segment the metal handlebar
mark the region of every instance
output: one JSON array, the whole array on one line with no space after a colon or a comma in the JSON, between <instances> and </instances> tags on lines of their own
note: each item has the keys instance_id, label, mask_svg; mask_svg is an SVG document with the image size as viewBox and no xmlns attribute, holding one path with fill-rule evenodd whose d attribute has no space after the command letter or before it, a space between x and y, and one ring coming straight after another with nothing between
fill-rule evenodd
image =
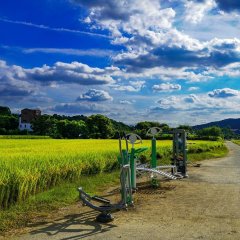
<instances>
[{"instance_id":1,"label":"metal handlebar","mask_svg":"<svg viewBox=\"0 0 240 240\"><path fill-rule=\"evenodd\" d=\"M158 127L153 127L149 129L148 130L146 134L147 136L151 136L154 137L163 131L162 130L162 129Z\"/></svg>"},{"instance_id":2,"label":"metal handlebar","mask_svg":"<svg viewBox=\"0 0 240 240\"><path fill-rule=\"evenodd\" d=\"M127 134L126 137L125 135L126 141L130 143L134 146L134 144L141 144L142 142L142 140L140 136L134 133L129 133L131 134Z\"/></svg>"}]
</instances>

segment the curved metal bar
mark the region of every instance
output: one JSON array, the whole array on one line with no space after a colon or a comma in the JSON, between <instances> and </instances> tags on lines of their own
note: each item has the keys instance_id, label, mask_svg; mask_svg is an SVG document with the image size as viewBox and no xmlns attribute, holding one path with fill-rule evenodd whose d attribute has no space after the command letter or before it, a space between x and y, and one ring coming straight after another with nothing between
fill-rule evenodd
<instances>
[{"instance_id":1,"label":"curved metal bar","mask_svg":"<svg viewBox=\"0 0 240 240\"><path fill-rule=\"evenodd\" d=\"M152 136L153 138L157 135L162 132L162 129L158 127L153 127L149 128L146 134L148 136Z\"/></svg>"},{"instance_id":2,"label":"curved metal bar","mask_svg":"<svg viewBox=\"0 0 240 240\"><path fill-rule=\"evenodd\" d=\"M142 142L142 141L141 137L137 134L133 133L130 133L125 136L128 142L132 144L132 145L137 144L141 144Z\"/></svg>"},{"instance_id":3,"label":"curved metal bar","mask_svg":"<svg viewBox=\"0 0 240 240\"><path fill-rule=\"evenodd\" d=\"M82 187L79 187L78 190L80 194L80 198L84 204L93 209L97 211L108 213L106 212L112 212L126 208L125 204L119 203L121 204L111 204L104 206L99 206L95 205L90 201L93 200L94 202L94 199L89 195L85 192L83 191Z\"/></svg>"}]
</instances>

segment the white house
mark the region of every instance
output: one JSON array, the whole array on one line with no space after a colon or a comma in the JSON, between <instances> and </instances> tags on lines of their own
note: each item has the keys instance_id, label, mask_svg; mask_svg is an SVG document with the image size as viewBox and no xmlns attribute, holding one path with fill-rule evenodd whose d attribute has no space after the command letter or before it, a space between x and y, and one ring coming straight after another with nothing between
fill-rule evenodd
<instances>
[{"instance_id":1,"label":"white house","mask_svg":"<svg viewBox=\"0 0 240 240\"><path fill-rule=\"evenodd\" d=\"M40 116L41 116L41 111L37 109L25 109L21 110L21 113L19 117L19 130L22 131L22 130L33 131L32 129L31 122Z\"/></svg>"}]
</instances>

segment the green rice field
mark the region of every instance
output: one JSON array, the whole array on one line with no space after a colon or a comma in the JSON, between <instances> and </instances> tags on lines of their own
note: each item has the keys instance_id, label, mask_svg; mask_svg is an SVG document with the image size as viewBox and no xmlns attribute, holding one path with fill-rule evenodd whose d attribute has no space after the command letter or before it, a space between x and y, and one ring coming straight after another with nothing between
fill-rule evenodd
<instances>
[{"instance_id":1,"label":"green rice field","mask_svg":"<svg viewBox=\"0 0 240 240\"><path fill-rule=\"evenodd\" d=\"M118 151L118 140L65 140L43 139L0 139L0 207L4 209L15 203L24 201L27 197L51 188L63 182L70 182L79 179L81 175L85 175L94 174L102 172L110 172L118 167L117 159ZM188 149L189 155L197 156L201 153L210 152L224 147L223 142L203 141L188 141ZM158 146L157 152L161 155L161 163L169 163L172 150L171 141L161 141L157 142ZM142 145L150 147L150 140L145 140ZM150 149L145 154L148 160L150 157Z\"/></svg>"},{"instance_id":2,"label":"green rice field","mask_svg":"<svg viewBox=\"0 0 240 240\"><path fill-rule=\"evenodd\" d=\"M240 140L234 140L231 142L235 142L233 143L240 145Z\"/></svg>"}]
</instances>

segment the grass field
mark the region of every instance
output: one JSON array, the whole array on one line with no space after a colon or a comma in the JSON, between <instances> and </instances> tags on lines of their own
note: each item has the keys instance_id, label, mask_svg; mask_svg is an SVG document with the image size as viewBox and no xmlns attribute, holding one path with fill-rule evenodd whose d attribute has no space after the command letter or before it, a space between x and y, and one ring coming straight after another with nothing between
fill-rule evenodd
<instances>
[{"instance_id":1,"label":"grass field","mask_svg":"<svg viewBox=\"0 0 240 240\"><path fill-rule=\"evenodd\" d=\"M236 143L236 144L240 145L240 140L233 140L232 142Z\"/></svg>"},{"instance_id":2,"label":"grass field","mask_svg":"<svg viewBox=\"0 0 240 240\"><path fill-rule=\"evenodd\" d=\"M21 202L31 195L41 192L66 181L71 182L79 179L81 175L86 175L104 172L110 172L118 167L117 161L118 149L118 140L64 140L42 139L0 139L0 205L2 209L7 208L11 205L17 202ZM208 153L213 153L216 149L220 150L223 146L223 142L200 141L190 142L188 146L190 160L199 160L201 154L205 154L204 158L206 158ZM158 141L158 153L162 156L161 163L168 163L171 155L171 141ZM150 146L150 141L145 140L143 146ZM150 159L150 150L144 154Z\"/></svg>"},{"instance_id":3,"label":"grass field","mask_svg":"<svg viewBox=\"0 0 240 240\"><path fill-rule=\"evenodd\" d=\"M51 137L47 136L30 135L0 135L0 139L51 139Z\"/></svg>"}]
</instances>

